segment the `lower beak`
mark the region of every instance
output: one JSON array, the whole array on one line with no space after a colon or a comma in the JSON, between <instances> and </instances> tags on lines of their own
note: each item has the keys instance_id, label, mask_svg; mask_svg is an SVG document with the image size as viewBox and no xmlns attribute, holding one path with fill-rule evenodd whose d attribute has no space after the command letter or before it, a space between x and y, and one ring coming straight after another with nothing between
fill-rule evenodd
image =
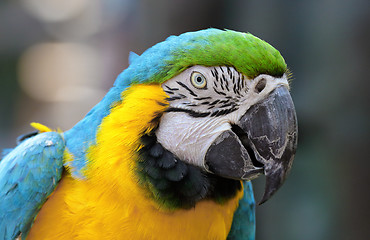
<instances>
[{"instance_id":1,"label":"lower beak","mask_svg":"<svg viewBox=\"0 0 370 240\"><path fill-rule=\"evenodd\" d=\"M287 88L282 85L273 91L269 96L260 102L254 105L241 117L240 121L229 130L222 132L211 145L206 154L205 159L205 165L208 171L220 176L227 178L242 180L251 180L262 174L266 174L266 182L265 191L260 204L266 201L280 188L291 168L297 146L297 120L293 102Z\"/></svg>"}]
</instances>

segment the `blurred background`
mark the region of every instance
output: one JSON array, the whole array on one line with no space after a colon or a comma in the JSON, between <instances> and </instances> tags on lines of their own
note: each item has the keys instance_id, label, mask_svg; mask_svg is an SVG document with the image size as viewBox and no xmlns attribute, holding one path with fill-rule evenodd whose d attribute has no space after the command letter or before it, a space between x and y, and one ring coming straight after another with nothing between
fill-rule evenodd
<instances>
[{"instance_id":1,"label":"blurred background","mask_svg":"<svg viewBox=\"0 0 370 240\"><path fill-rule=\"evenodd\" d=\"M370 96L369 92L370 82L368 72L370 68L370 0L308 0L304 1L280 0L156 0L1 0L0 5L0 148L14 147L16 136L32 131L29 122L36 121L53 128L69 129L87 113L104 95L112 85L116 76L129 65L127 59L130 50L140 54L149 47L171 35L212 27L249 32L265 40L280 50L294 76L291 93L295 103L299 122L299 146L292 172L285 184L274 197L262 206L257 207L257 239L299 240L338 239L369 239L370 233L370 150ZM262 197L264 178L255 181L255 192L257 200Z\"/></svg>"}]
</instances>

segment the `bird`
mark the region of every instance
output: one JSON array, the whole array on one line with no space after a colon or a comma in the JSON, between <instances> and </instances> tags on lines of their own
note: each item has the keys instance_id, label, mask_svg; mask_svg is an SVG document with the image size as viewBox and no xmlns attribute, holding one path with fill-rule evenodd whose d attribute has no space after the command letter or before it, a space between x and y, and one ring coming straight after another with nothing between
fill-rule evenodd
<instances>
[{"instance_id":1,"label":"bird","mask_svg":"<svg viewBox=\"0 0 370 240\"><path fill-rule=\"evenodd\" d=\"M99 103L89 111L83 119L67 131L54 130L39 123L30 123L37 130L20 137L16 147L6 152L0 161L0 239L172 239L255 239L255 202L251 181L264 174L266 178L265 192L260 203L267 201L282 185L291 169L297 146L298 131L296 111L290 93L290 72L280 52L266 42L249 33L209 28L172 36L144 51L141 55L131 52L129 56L129 66L119 74L113 86Z\"/></svg>"}]
</instances>

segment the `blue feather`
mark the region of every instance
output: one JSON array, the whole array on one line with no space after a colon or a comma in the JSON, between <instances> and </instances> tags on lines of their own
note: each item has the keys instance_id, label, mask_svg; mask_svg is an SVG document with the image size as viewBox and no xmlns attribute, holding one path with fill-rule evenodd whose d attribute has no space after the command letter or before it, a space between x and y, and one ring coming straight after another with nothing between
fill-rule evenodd
<instances>
[{"instance_id":1,"label":"blue feather","mask_svg":"<svg viewBox=\"0 0 370 240\"><path fill-rule=\"evenodd\" d=\"M255 202L253 192L252 185L250 181L244 183L244 197L240 200L238 209L234 214L233 222L231 229L227 238L229 240L255 240Z\"/></svg>"},{"instance_id":2,"label":"blue feather","mask_svg":"<svg viewBox=\"0 0 370 240\"><path fill-rule=\"evenodd\" d=\"M63 168L63 153L65 146L64 138L58 133L54 132L47 132L27 139L22 142L12 151L3 158L0 163L0 197L1 201L0 208L0 239L8 240L14 240L22 231L22 238L25 238L40 208L47 198L54 190L61 177Z\"/></svg>"},{"instance_id":3,"label":"blue feather","mask_svg":"<svg viewBox=\"0 0 370 240\"><path fill-rule=\"evenodd\" d=\"M130 65L133 64L134 61L138 59L139 55L134 52L131 51L129 54L129 63Z\"/></svg>"}]
</instances>

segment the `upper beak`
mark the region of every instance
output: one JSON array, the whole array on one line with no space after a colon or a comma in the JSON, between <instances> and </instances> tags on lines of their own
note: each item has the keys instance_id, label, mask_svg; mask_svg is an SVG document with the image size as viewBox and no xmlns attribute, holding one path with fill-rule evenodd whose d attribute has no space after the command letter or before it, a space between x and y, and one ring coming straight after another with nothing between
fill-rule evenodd
<instances>
[{"instance_id":1,"label":"upper beak","mask_svg":"<svg viewBox=\"0 0 370 240\"><path fill-rule=\"evenodd\" d=\"M260 204L266 201L280 188L291 168L297 146L297 120L294 105L288 90L285 86L280 86L273 91L267 98L249 108L236 125L233 125L232 129L221 133L211 145L206 154L205 159L205 165L208 171L223 177L242 180L251 180L264 173L266 176L266 182L265 191Z\"/></svg>"}]
</instances>

